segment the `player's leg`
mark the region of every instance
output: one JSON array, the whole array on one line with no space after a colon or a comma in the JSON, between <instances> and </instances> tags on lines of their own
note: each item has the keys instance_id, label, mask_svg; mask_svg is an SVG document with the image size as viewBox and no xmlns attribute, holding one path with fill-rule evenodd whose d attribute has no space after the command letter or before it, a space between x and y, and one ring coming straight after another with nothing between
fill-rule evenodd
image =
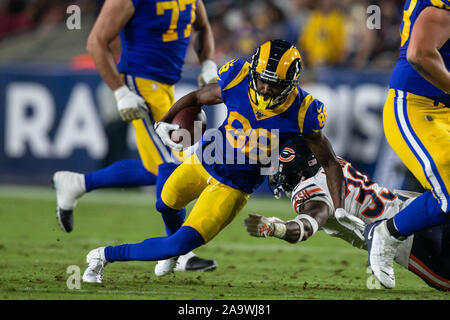
<instances>
[{"instance_id":1,"label":"player's leg","mask_svg":"<svg viewBox=\"0 0 450 320\"><path fill-rule=\"evenodd\" d=\"M83 277L84 281L89 282L101 282L101 276L105 263L116 261L139 260L154 260L169 259L190 251L204 243L203 237L193 227L182 227L171 235L166 237L151 238L137 244L127 244L119 246L103 248L103 247L92 250L88 255L88 260L89 266L86 270ZM157 204L159 210L164 211L168 214L176 212L200 195L202 191L206 188L209 176L202 166L193 162L185 162L179 166L169 178L163 190L161 198Z\"/></svg>"},{"instance_id":2,"label":"player's leg","mask_svg":"<svg viewBox=\"0 0 450 320\"><path fill-rule=\"evenodd\" d=\"M156 182L156 176L145 169L140 160L122 160L112 164L105 168L85 174L68 171L58 171L54 173L52 181L56 191L57 205L57 215L58 221L63 231L68 232L72 231L73 227L73 211L78 199L86 193L96 189L109 188L134 187L154 185Z\"/></svg>"},{"instance_id":3,"label":"player's leg","mask_svg":"<svg viewBox=\"0 0 450 320\"><path fill-rule=\"evenodd\" d=\"M209 178L207 187L202 191L187 220L179 230L170 236L164 237L149 238L140 243L134 244L126 244L95 249L92 252L102 251L102 265L109 262L138 260L141 261L151 261L163 259L183 254L200 246L210 241L231 222L245 205L249 197L249 195L241 191L222 184L213 178ZM89 266L85 274L95 273L96 267L100 264L96 263ZM182 201L178 202L172 199L174 204L181 205ZM163 193L163 199L166 195L166 188L165 187ZM168 182L169 184L173 181L171 176ZM173 173L176 175L178 170Z\"/></svg>"},{"instance_id":4,"label":"player's leg","mask_svg":"<svg viewBox=\"0 0 450 320\"><path fill-rule=\"evenodd\" d=\"M450 291L450 224L446 224L437 226L415 233L409 258L408 269L420 277L430 286L439 290Z\"/></svg>"},{"instance_id":5,"label":"player's leg","mask_svg":"<svg viewBox=\"0 0 450 320\"><path fill-rule=\"evenodd\" d=\"M126 76L125 79L130 88L144 98L150 110L149 116L132 122L135 129L137 146L144 166L149 172L156 174L156 200L159 201L162 189L167 179L177 167L171 149L164 144L154 130L154 123L160 120L167 112L174 102L174 86L164 84L151 80ZM180 210L169 214L160 211L166 227L167 234L170 235L180 227L184 221L186 212L184 207Z\"/></svg>"},{"instance_id":6,"label":"player's leg","mask_svg":"<svg viewBox=\"0 0 450 320\"><path fill-rule=\"evenodd\" d=\"M449 219L447 212L450 199L448 192L450 184L450 139L448 119L450 110L441 106L435 106L432 100L397 90L390 90L383 114L384 128L387 140L403 162L422 184L426 188L430 189L397 214L395 217L383 222L367 225L366 241L371 248L369 252L369 262L375 277L386 287L391 288L395 287L395 280L393 268L393 260L397 249L406 237L426 228L444 223Z\"/></svg>"},{"instance_id":7,"label":"player's leg","mask_svg":"<svg viewBox=\"0 0 450 320\"><path fill-rule=\"evenodd\" d=\"M450 124L448 120L450 116L450 109L440 105L435 105L432 100L397 90L392 104L384 111L384 122L386 137L393 148L408 168L426 189L430 190L417 198L414 202L394 217L388 224L390 231L398 231L404 238L426 228L446 222L449 218L450 204ZM429 200L434 198L434 202Z\"/></svg>"}]
</instances>

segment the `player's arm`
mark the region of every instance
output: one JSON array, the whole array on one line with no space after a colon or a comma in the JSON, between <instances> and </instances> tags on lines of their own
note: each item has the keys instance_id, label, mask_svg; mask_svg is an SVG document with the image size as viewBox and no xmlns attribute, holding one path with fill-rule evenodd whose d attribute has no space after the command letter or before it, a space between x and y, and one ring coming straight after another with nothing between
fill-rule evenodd
<instances>
[{"instance_id":1,"label":"player's arm","mask_svg":"<svg viewBox=\"0 0 450 320\"><path fill-rule=\"evenodd\" d=\"M107 0L104 4L91 32L88 38L87 45L87 50L92 57L97 68L102 78L114 93L121 118L125 121L131 121L142 117L141 110L149 111L144 101L141 97L130 91L123 81L116 66L113 52L110 46L118 36L120 32L133 15L135 11L134 6L131 0Z\"/></svg>"},{"instance_id":2,"label":"player's arm","mask_svg":"<svg viewBox=\"0 0 450 320\"><path fill-rule=\"evenodd\" d=\"M122 29L134 14L134 7L131 0L107 0L104 4L88 38L87 45L87 52L91 55L100 74L103 79L113 91L124 85L117 68L113 53L110 47L110 45L117 37Z\"/></svg>"},{"instance_id":3,"label":"player's arm","mask_svg":"<svg viewBox=\"0 0 450 320\"><path fill-rule=\"evenodd\" d=\"M213 83L207 85L180 98L169 110L161 120L160 122L155 123L155 130L165 144L176 150L182 150L182 145L174 143L170 138L169 132L173 130L179 129L179 125L171 124L172 120L178 112L188 107L201 107L207 105L213 105L222 103L221 89L218 83Z\"/></svg>"},{"instance_id":4,"label":"player's arm","mask_svg":"<svg viewBox=\"0 0 450 320\"><path fill-rule=\"evenodd\" d=\"M295 219L288 221L284 221L277 218L268 218L255 214L249 214L248 218L245 219L244 224L248 233L253 236L258 237L269 237L273 236L284 240L291 243L295 243L300 241L304 241L311 237L315 232L326 224L328 217L329 208L325 202L319 201L309 201L304 204L302 211Z\"/></svg>"},{"instance_id":5,"label":"player's arm","mask_svg":"<svg viewBox=\"0 0 450 320\"><path fill-rule=\"evenodd\" d=\"M432 84L445 92L450 94L450 73L447 69L443 59L438 50L443 46L450 36L450 11L434 7L427 7L422 11L414 24L411 34L410 41L407 52L407 60L414 68L421 75Z\"/></svg>"},{"instance_id":6,"label":"player's arm","mask_svg":"<svg viewBox=\"0 0 450 320\"><path fill-rule=\"evenodd\" d=\"M343 194L344 178L343 171L328 139L321 131L316 133L306 134L303 135L308 146L317 159L318 161L325 171L327 178L327 183L335 209L343 208Z\"/></svg>"},{"instance_id":7,"label":"player's arm","mask_svg":"<svg viewBox=\"0 0 450 320\"><path fill-rule=\"evenodd\" d=\"M215 47L214 38L213 34L204 5L202 0L198 0L196 10L196 19L193 25L194 32L193 37L193 46L202 66L202 70L198 80L199 80L199 87L201 87L216 80L217 72L217 65L214 61Z\"/></svg>"}]
</instances>

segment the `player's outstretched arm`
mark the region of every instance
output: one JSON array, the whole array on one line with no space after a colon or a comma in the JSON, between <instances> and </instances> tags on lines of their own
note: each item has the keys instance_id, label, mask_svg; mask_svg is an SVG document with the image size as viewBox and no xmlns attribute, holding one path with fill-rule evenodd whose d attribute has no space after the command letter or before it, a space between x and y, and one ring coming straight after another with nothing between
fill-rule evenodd
<instances>
[{"instance_id":1,"label":"player's outstretched arm","mask_svg":"<svg viewBox=\"0 0 450 320\"><path fill-rule=\"evenodd\" d=\"M216 78L217 76L217 64L214 62L215 46L213 33L209 22L205 8L202 0L197 1L196 14L196 19L193 25L194 29L193 40L193 46L202 66L201 73L198 80L200 88L210 83L217 82Z\"/></svg>"},{"instance_id":2,"label":"player's outstretched arm","mask_svg":"<svg viewBox=\"0 0 450 320\"><path fill-rule=\"evenodd\" d=\"M304 134L304 137L310 149L317 159L320 164L324 169L327 177L327 183L334 206L335 210L344 206L343 197L344 177L341 165L340 164L327 137L320 130L318 133L308 134Z\"/></svg>"},{"instance_id":3,"label":"player's outstretched arm","mask_svg":"<svg viewBox=\"0 0 450 320\"><path fill-rule=\"evenodd\" d=\"M295 219L288 221L284 221L275 217L267 218L263 216L255 214L251 214L243 221L247 231L251 236L260 237L276 237L291 243L294 243L307 240L321 228L327 223L329 208L324 202L318 201L308 201L303 207L303 209Z\"/></svg>"},{"instance_id":4,"label":"player's outstretched arm","mask_svg":"<svg viewBox=\"0 0 450 320\"><path fill-rule=\"evenodd\" d=\"M450 11L434 7L427 7L421 12L414 25L411 33L410 42L407 52L407 60L424 78L437 87L450 95L450 73L447 69L443 59L438 50L447 42L450 37Z\"/></svg>"}]
</instances>

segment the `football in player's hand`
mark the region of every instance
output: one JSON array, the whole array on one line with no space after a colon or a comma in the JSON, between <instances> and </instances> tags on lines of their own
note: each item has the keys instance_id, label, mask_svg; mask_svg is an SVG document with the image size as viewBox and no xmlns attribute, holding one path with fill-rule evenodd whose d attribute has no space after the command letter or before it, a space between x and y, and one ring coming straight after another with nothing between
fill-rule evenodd
<instances>
[{"instance_id":1,"label":"football in player's hand","mask_svg":"<svg viewBox=\"0 0 450 320\"><path fill-rule=\"evenodd\" d=\"M182 110L176 114L172 121L172 124L176 124L180 126L180 130L175 130L171 132L171 139L176 143L182 144L184 148L186 148L196 143L201 137L206 130L206 126L207 120L205 112L199 107L189 107Z\"/></svg>"}]
</instances>

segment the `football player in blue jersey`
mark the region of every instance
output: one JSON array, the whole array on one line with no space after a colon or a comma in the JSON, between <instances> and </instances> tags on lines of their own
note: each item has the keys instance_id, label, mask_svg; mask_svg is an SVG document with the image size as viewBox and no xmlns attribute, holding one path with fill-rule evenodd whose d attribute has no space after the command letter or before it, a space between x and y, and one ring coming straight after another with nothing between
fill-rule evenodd
<instances>
[{"instance_id":1,"label":"football player in blue jersey","mask_svg":"<svg viewBox=\"0 0 450 320\"><path fill-rule=\"evenodd\" d=\"M191 35L195 31L194 47L202 65L202 71L198 81L202 85L215 80L217 73L217 65L213 62L214 48L213 36L202 0L107 0L104 5L88 38L87 47L102 78L114 93L121 118L125 121L131 121L135 129L137 145L141 160L126 160L117 162L106 168L86 174L81 174L64 171L55 172L53 180L57 196L57 218L63 230L69 233L73 228L73 210L77 200L85 193L96 189L108 187L135 187L156 184L156 198L159 199L162 188L167 178L177 166L175 159L180 156L172 151L163 144L153 128L154 123L161 120L174 102L174 85L180 78ZM190 252L179 259L180 269L185 270L207 270L216 268L216 261L200 259ZM168 214L161 212L168 236L173 233L184 223L185 213L184 207L175 213ZM116 64L110 45L120 35L122 51L120 61ZM157 275L166 275L168 261L160 261L154 270Z\"/></svg>"},{"instance_id":2,"label":"football player in blue jersey","mask_svg":"<svg viewBox=\"0 0 450 320\"><path fill-rule=\"evenodd\" d=\"M322 132L326 119L326 112L323 104L301 88L298 84L302 69L302 60L298 49L285 40L271 40L258 47L250 64L242 59L235 59L225 64L218 72L218 83L208 85L183 97L175 103L163 118L155 124L155 129L164 143L175 149L181 149L181 145L177 144L170 139L169 132L175 128L171 121L177 113L188 107L215 105L222 102L227 106L227 117L218 129L204 135L196 151L177 168L168 179L156 204L159 211L169 215L177 213L193 200L197 200L185 222L175 233L166 237L149 238L140 243L101 247L90 251L87 256L88 267L83 274L83 282L101 282L105 264L117 261L173 259L210 241L231 222L245 205L250 195L264 180L265 168L277 164L266 159L277 158L279 147L295 136L303 135L309 147L325 170L329 190L335 208L342 208L344 178L340 165L328 140Z\"/></svg>"},{"instance_id":3,"label":"football player in blue jersey","mask_svg":"<svg viewBox=\"0 0 450 320\"><path fill-rule=\"evenodd\" d=\"M383 116L384 131L387 139L394 151L427 191L408 206L392 218L372 224L367 226L365 234L369 252L369 263L375 277L387 288L395 288L395 280L393 262L398 247L403 243L404 239L415 233L433 226L450 223L450 76L450 0L409 0L405 3L401 34L400 56L391 76L389 94L384 107Z\"/></svg>"}]
</instances>

